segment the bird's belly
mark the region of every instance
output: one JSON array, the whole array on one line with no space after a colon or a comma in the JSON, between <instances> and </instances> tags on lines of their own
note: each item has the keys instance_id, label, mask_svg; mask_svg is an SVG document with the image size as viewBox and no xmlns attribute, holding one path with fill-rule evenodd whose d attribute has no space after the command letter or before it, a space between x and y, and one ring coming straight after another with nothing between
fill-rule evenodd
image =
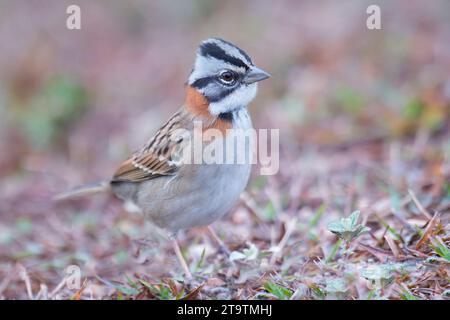
<instances>
[{"instance_id":1,"label":"bird's belly","mask_svg":"<svg viewBox=\"0 0 450 320\"><path fill-rule=\"evenodd\" d=\"M152 196L145 192L146 188L141 188L140 194L137 199L137 204L151 221L161 227L172 231L210 224L224 215L235 205L240 195L246 186L249 178L251 166L250 164L237 165L201 165L191 169L196 172L187 180L174 177L172 181L168 180L166 188L162 186L155 193L154 184L152 187Z\"/></svg>"}]
</instances>

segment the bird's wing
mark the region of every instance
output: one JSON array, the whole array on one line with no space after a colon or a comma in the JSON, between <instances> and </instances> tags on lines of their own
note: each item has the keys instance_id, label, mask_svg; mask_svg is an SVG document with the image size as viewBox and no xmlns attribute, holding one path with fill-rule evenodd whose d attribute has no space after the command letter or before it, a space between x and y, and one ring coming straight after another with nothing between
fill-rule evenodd
<instances>
[{"instance_id":1,"label":"bird's wing","mask_svg":"<svg viewBox=\"0 0 450 320\"><path fill-rule=\"evenodd\" d=\"M188 138L189 137L185 134L189 132L187 115L185 111L181 110L170 118L168 122L161 127L142 149L135 153L128 159L121 164L112 178L112 182L139 182L152 179L163 176L175 175L179 168L179 164L176 159L180 154L181 149Z\"/></svg>"}]
</instances>

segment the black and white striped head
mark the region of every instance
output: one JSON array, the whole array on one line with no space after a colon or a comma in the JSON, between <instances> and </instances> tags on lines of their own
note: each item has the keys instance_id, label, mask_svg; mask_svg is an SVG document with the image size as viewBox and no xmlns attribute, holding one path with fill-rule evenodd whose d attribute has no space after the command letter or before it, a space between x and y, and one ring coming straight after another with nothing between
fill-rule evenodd
<instances>
[{"instance_id":1,"label":"black and white striped head","mask_svg":"<svg viewBox=\"0 0 450 320\"><path fill-rule=\"evenodd\" d=\"M218 38L211 38L202 42L198 49L194 67L189 77L188 84L194 87L208 100L210 113L215 116L231 112L240 108L245 107L255 97L257 89L257 82L269 78L268 73L254 66L252 60L243 50L228 42Z\"/></svg>"}]
</instances>

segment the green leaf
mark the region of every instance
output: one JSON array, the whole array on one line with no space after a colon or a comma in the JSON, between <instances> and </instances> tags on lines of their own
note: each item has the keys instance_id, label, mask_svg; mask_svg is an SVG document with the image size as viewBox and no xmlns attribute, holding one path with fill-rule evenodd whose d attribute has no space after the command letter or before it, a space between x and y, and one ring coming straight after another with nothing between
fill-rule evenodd
<instances>
[{"instance_id":1,"label":"green leaf","mask_svg":"<svg viewBox=\"0 0 450 320\"><path fill-rule=\"evenodd\" d=\"M415 98L411 100L403 107L403 113L405 117L411 120L415 120L420 118L420 117L423 113L425 106L422 101L417 98Z\"/></svg>"},{"instance_id":2,"label":"green leaf","mask_svg":"<svg viewBox=\"0 0 450 320\"><path fill-rule=\"evenodd\" d=\"M283 300L287 300L292 296L293 292L289 289L276 284L271 282L266 282L264 285L264 289L278 298L278 299Z\"/></svg>"},{"instance_id":3,"label":"green leaf","mask_svg":"<svg viewBox=\"0 0 450 320\"><path fill-rule=\"evenodd\" d=\"M311 286L310 284L310 289L311 289L314 295L321 299L324 299L326 295L324 291L318 286L316 284L312 284Z\"/></svg>"},{"instance_id":4,"label":"green leaf","mask_svg":"<svg viewBox=\"0 0 450 320\"><path fill-rule=\"evenodd\" d=\"M325 211L326 206L325 203L322 203L316 211L315 213L309 222L309 226L311 227L315 227L319 221L321 217Z\"/></svg>"},{"instance_id":5,"label":"green leaf","mask_svg":"<svg viewBox=\"0 0 450 320\"><path fill-rule=\"evenodd\" d=\"M264 211L264 218L270 221L274 221L276 218L276 212L274 204L273 205L272 201L268 201L265 207L263 213Z\"/></svg>"},{"instance_id":6,"label":"green leaf","mask_svg":"<svg viewBox=\"0 0 450 320\"><path fill-rule=\"evenodd\" d=\"M445 260L450 261L450 250L444 243L440 238L436 237L430 239L434 250L438 255L445 259Z\"/></svg>"},{"instance_id":7,"label":"green leaf","mask_svg":"<svg viewBox=\"0 0 450 320\"><path fill-rule=\"evenodd\" d=\"M376 296L377 290L375 289L371 289L373 290L370 290L366 299L367 300L371 300Z\"/></svg>"},{"instance_id":8,"label":"green leaf","mask_svg":"<svg viewBox=\"0 0 450 320\"><path fill-rule=\"evenodd\" d=\"M342 239L339 239L335 244L332 249L329 255L326 259L325 262L328 263L332 261L335 257L342 243Z\"/></svg>"},{"instance_id":9,"label":"green leaf","mask_svg":"<svg viewBox=\"0 0 450 320\"><path fill-rule=\"evenodd\" d=\"M33 228L33 225L31 220L27 218L23 217L16 219L16 227L19 233L22 234L27 234L31 232Z\"/></svg>"},{"instance_id":10,"label":"green leaf","mask_svg":"<svg viewBox=\"0 0 450 320\"><path fill-rule=\"evenodd\" d=\"M205 254L206 250L204 249L203 248L200 259L199 260L196 265L195 270L200 270L202 267L204 262Z\"/></svg>"},{"instance_id":11,"label":"green leaf","mask_svg":"<svg viewBox=\"0 0 450 320\"><path fill-rule=\"evenodd\" d=\"M136 289L138 289L138 285L137 282L133 281L129 276L125 274L125 278L128 284L132 287Z\"/></svg>"},{"instance_id":12,"label":"green leaf","mask_svg":"<svg viewBox=\"0 0 450 320\"><path fill-rule=\"evenodd\" d=\"M165 300L169 300L173 299L172 293L169 287L165 285L161 284L162 285L153 285L142 279L139 279L139 281L143 286L147 288L155 295L159 297L159 299Z\"/></svg>"},{"instance_id":13,"label":"green leaf","mask_svg":"<svg viewBox=\"0 0 450 320\"><path fill-rule=\"evenodd\" d=\"M341 86L338 90L336 94L336 102L345 109L345 110L351 114L357 114L361 112L366 103L363 95L352 88L347 86Z\"/></svg>"},{"instance_id":14,"label":"green leaf","mask_svg":"<svg viewBox=\"0 0 450 320\"><path fill-rule=\"evenodd\" d=\"M140 294L138 293L140 292L136 289L119 285L114 287L117 289L115 290L117 290L123 294L127 296L134 295Z\"/></svg>"},{"instance_id":15,"label":"green leaf","mask_svg":"<svg viewBox=\"0 0 450 320\"><path fill-rule=\"evenodd\" d=\"M405 290L404 292L400 294L400 298L403 300L421 300L420 298L415 296L411 293Z\"/></svg>"},{"instance_id":16,"label":"green leaf","mask_svg":"<svg viewBox=\"0 0 450 320\"><path fill-rule=\"evenodd\" d=\"M267 184L268 181L267 176L260 175L262 176L259 176L252 181L252 187L253 187L259 190L263 189Z\"/></svg>"},{"instance_id":17,"label":"green leaf","mask_svg":"<svg viewBox=\"0 0 450 320\"><path fill-rule=\"evenodd\" d=\"M446 190L447 194L446 196L449 200L450 198L450 182L447 182L445 186L444 185L444 190Z\"/></svg>"},{"instance_id":18,"label":"green leaf","mask_svg":"<svg viewBox=\"0 0 450 320\"><path fill-rule=\"evenodd\" d=\"M170 288L166 286L160 286L159 294L159 298L163 300L172 300L173 298Z\"/></svg>"}]
</instances>

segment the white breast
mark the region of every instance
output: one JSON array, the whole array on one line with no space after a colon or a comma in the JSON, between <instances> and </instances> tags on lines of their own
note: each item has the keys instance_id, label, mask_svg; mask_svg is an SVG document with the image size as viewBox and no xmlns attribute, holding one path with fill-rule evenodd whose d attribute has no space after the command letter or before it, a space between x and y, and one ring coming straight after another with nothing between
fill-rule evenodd
<instances>
[{"instance_id":1,"label":"white breast","mask_svg":"<svg viewBox=\"0 0 450 320\"><path fill-rule=\"evenodd\" d=\"M250 129L254 126L252 126L252 122L249 114L247 110L247 108L241 108L238 110L233 112L233 126L234 128L245 129Z\"/></svg>"},{"instance_id":2,"label":"white breast","mask_svg":"<svg viewBox=\"0 0 450 320\"><path fill-rule=\"evenodd\" d=\"M238 143L236 152L237 156L246 154L246 162L239 164L211 164L189 165L182 168L179 176L171 180L161 189L152 184L152 190L155 194L149 197L148 193L139 197L140 207L146 208L145 212L148 217L161 227L174 231L182 229L210 224L230 211L237 202L240 195L247 185L251 171L252 151L253 140L251 136L245 145L244 151ZM244 131L253 127L246 109L242 108L233 114L233 129ZM230 131L225 137L227 144L232 136ZM159 183L159 179L155 179L154 183Z\"/></svg>"}]
</instances>

